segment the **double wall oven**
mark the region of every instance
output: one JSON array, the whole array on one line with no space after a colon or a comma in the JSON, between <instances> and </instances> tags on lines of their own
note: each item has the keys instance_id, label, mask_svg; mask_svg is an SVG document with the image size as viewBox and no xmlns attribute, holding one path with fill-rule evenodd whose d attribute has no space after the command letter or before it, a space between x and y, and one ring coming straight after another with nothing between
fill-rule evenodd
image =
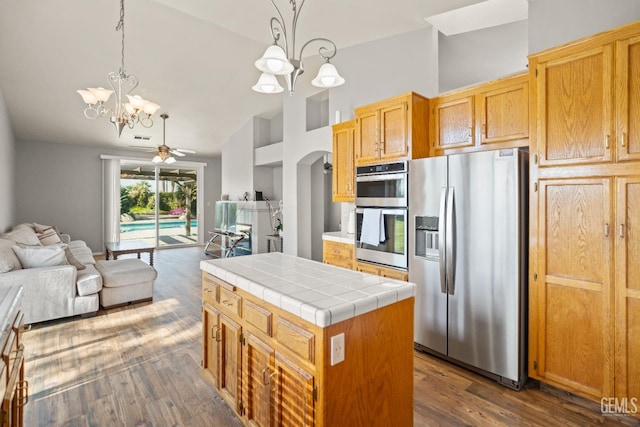
<instances>
[{"instance_id":1,"label":"double wall oven","mask_svg":"<svg viewBox=\"0 0 640 427\"><path fill-rule=\"evenodd\" d=\"M373 165L361 166L356 168L356 259L401 269L407 269L407 254L408 166L408 162L397 162ZM367 226L364 221L365 215L380 215L380 244L362 243L363 225Z\"/></svg>"}]
</instances>

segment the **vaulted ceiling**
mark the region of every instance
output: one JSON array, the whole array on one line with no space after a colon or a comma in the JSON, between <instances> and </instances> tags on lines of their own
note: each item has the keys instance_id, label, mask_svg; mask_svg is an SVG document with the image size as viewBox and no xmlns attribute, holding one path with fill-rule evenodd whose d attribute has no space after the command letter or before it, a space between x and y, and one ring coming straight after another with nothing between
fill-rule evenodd
<instances>
[{"instance_id":1,"label":"vaulted ceiling","mask_svg":"<svg viewBox=\"0 0 640 427\"><path fill-rule=\"evenodd\" d=\"M213 155L220 152L222 144L251 117L281 109L282 95L264 95L250 90L260 74L252 65L270 43L269 20L275 13L269 0L129 0L125 4L125 71L139 76L140 84L136 93L161 105L161 111L170 115L166 125L168 145L197 150L199 155ZM16 139L104 146L156 145L162 141L162 120L156 116L155 127L125 129L120 139L107 119L87 120L83 115L84 104L75 90L108 85L106 75L120 67L121 35L115 29L119 16L119 0L0 0L0 84ZM425 18L478 3L482 0L307 0L300 15L297 38L300 42L318 36L330 38L341 48L420 29L430 25ZM288 0L275 0L288 23L292 15ZM151 137L149 141L134 140L135 135ZM339 55L333 62L340 67ZM490 0L505 2L525 0Z\"/></svg>"}]
</instances>

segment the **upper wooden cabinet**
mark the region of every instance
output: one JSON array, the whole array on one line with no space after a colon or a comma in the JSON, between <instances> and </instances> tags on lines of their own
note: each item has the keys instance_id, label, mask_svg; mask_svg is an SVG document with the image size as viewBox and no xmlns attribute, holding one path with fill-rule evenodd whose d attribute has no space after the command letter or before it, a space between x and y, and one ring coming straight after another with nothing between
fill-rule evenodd
<instances>
[{"instance_id":1,"label":"upper wooden cabinet","mask_svg":"<svg viewBox=\"0 0 640 427\"><path fill-rule=\"evenodd\" d=\"M333 125L333 141L332 198L333 202L353 202L355 194L354 187L354 144L355 140L356 124L355 120Z\"/></svg>"},{"instance_id":2,"label":"upper wooden cabinet","mask_svg":"<svg viewBox=\"0 0 640 427\"><path fill-rule=\"evenodd\" d=\"M427 142L428 130L428 99L415 93L409 93L355 109L356 125L356 141L355 145L356 165L360 165L399 160L405 160L426 157L429 151Z\"/></svg>"},{"instance_id":3,"label":"upper wooden cabinet","mask_svg":"<svg viewBox=\"0 0 640 427\"><path fill-rule=\"evenodd\" d=\"M535 104L537 151L540 166L552 166L597 163L607 163L640 159L640 124L637 119L640 113L640 38L637 34L638 24L626 27L618 32L611 31L576 44L546 51L530 57L530 70L536 98Z\"/></svg>"},{"instance_id":4,"label":"upper wooden cabinet","mask_svg":"<svg viewBox=\"0 0 640 427\"><path fill-rule=\"evenodd\" d=\"M521 73L439 96L431 100L432 155L437 155L478 150L527 146L529 134L529 102L528 73Z\"/></svg>"},{"instance_id":5,"label":"upper wooden cabinet","mask_svg":"<svg viewBox=\"0 0 640 427\"><path fill-rule=\"evenodd\" d=\"M474 100L473 96L465 92L460 94L448 95L442 96L434 99L432 106L434 139L433 146L436 151L451 148L456 148L471 147L475 145L474 112Z\"/></svg>"},{"instance_id":6,"label":"upper wooden cabinet","mask_svg":"<svg viewBox=\"0 0 640 427\"><path fill-rule=\"evenodd\" d=\"M480 86L480 91L476 96L476 122L480 145L504 143L516 144L521 141L528 145L529 131L529 95L528 74L524 73Z\"/></svg>"}]
</instances>

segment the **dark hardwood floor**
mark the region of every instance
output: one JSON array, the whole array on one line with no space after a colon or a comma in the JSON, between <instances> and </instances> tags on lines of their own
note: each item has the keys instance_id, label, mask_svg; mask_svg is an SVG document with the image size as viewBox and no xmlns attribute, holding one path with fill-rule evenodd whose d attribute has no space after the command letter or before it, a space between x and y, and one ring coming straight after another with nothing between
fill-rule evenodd
<instances>
[{"instance_id":1,"label":"dark hardwood floor","mask_svg":"<svg viewBox=\"0 0 640 427\"><path fill-rule=\"evenodd\" d=\"M203 377L201 371L201 338L200 259L208 259L198 247L156 251L155 266L158 272L153 301L109 310L102 310L93 318L75 318L38 324L23 335L26 352L26 376L29 383L29 402L25 408L25 426L195 426L212 427L241 426L240 422ZM600 416L600 405L551 390L541 390L533 381L521 392L513 391L481 376L424 354L416 353L414 360L414 426L447 426L522 425L539 426L640 425L640 420L627 417Z\"/></svg>"}]
</instances>

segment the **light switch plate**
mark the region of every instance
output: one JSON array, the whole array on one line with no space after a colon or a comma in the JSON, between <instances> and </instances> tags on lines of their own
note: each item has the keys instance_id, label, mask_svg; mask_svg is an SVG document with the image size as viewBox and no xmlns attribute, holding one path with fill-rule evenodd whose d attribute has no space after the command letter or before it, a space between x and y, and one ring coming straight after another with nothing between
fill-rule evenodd
<instances>
[{"instance_id":1,"label":"light switch plate","mask_svg":"<svg viewBox=\"0 0 640 427\"><path fill-rule=\"evenodd\" d=\"M343 333L338 334L338 335L331 337L331 367L345 360L345 334Z\"/></svg>"}]
</instances>

